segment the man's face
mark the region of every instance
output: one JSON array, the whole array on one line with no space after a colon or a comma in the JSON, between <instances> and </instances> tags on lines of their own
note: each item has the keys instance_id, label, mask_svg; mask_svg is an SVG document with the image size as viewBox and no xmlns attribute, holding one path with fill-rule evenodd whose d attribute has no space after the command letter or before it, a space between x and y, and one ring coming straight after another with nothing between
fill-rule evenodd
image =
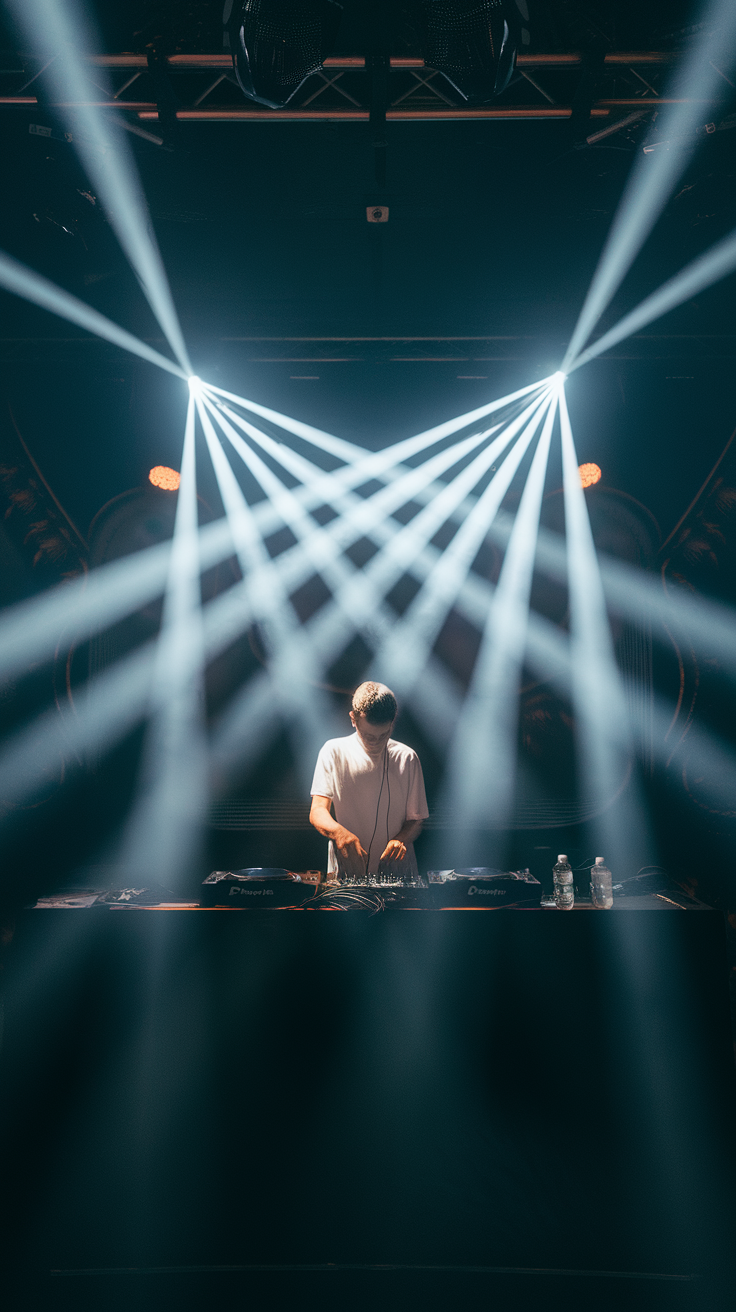
<instances>
[{"instance_id":1,"label":"man's face","mask_svg":"<svg viewBox=\"0 0 736 1312\"><path fill-rule=\"evenodd\" d=\"M369 756L376 758L382 754L390 737L393 726L393 721L378 725L370 723L362 712L357 714L350 710L350 718L365 750Z\"/></svg>"}]
</instances>

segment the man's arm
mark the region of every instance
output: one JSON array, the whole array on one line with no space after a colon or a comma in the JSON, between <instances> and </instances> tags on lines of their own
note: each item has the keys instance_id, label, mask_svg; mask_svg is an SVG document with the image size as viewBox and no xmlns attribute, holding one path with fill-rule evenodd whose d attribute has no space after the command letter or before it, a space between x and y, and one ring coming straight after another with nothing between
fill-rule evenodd
<instances>
[{"instance_id":1,"label":"man's arm","mask_svg":"<svg viewBox=\"0 0 736 1312\"><path fill-rule=\"evenodd\" d=\"M362 847L358 838L343 826L339 825L331 814L331 798L314 794L310 811L310 822L320 834L332 840L341 859L339 864L348 874L362 876L366 873L367 854Z\"/></svg>"}]
</instances>

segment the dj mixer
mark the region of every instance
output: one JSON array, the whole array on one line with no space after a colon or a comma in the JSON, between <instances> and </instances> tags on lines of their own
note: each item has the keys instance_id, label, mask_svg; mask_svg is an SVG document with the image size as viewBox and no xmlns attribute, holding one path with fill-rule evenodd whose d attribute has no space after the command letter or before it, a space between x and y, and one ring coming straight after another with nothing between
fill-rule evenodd
<instances>
[{"instance_id":1,"label":"dj mixer","mask_svg":"<svg viewBox=\"0 0 736 1312\"><path fill-rule=\"evenodd\" d=\"M297 907L325 907L329 905L356 908L374 906L378 909L399 908L486 908L524 904L539 905L542 886L528 871L506 872L482 867L432 871L409 882L396 878L395 872L362 880L343 879L325 883L318 872L297 873L277 868L248 868L233 872L216 870L202 884L201 905L257 910Z\"/></svg>"}]
</instances>

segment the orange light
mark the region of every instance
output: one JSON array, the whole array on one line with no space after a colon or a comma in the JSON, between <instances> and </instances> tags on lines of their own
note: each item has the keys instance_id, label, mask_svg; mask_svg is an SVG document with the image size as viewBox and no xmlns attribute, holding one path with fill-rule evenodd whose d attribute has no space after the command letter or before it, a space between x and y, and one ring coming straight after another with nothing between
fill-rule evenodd
<instances>
[{"instance_id":1,"label":"orange light","mask_svg":"<svg viewBox=\"0 0 736 1312\"><path fill-rule=\"evenodd\" d=\"M149 471L149 481L155 486L164 490L170 491L174 491L178 490L180 483L180 474L175 470L165 466L157 465ZM597 475L600 477L600 470Z\"/></svg>"},{"instance_id":2,"label":"orange light","mask_svg":"<svg viewBox=\"0 0 736 1312\"><path fill-rule=\"evenodd\" d=\"M584 489L593 485L600 481L602 474L600 467L594 463L584 463L579 466L579 473L581 481L581 485Z\"/></svg>"}]
</instances>

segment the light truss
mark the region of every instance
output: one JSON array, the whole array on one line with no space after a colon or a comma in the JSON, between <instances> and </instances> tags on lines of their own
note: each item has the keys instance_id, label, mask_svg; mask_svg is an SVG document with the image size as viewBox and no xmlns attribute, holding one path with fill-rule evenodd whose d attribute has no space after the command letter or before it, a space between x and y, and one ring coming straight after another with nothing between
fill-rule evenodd
<instances>
[{"instance_id":1,"label":"light truss","mask_svg":"<svg viewBox=\"0 0 736 1312\"><path fill-rule=\"evenodd\" d=\"M313 121L368 122L370 115L369 88L363 55L331 56L305 86L296 102L283 109L273 110L245 102L233 76L231 55L224 53L174 54L157 61L157 71L164 69L171 78L178 106L162 110L155 100L134 97L134 91L144 87L149 61L145 54L125 53L87 56L90 70L103 70L114 78L107 95L64 103L67 108L82 106L122 111L154 124L160 116L184 122ZM392 77L385 110L387 121L498 120L563 120L571 118L577 71L582 63L582 54L575 52L520 54L517 60L518 73L538 96L537 103L521 103L513 86L493 106L454 106L448 84L418 56L391 56L386 62ZM608 52L601 67L607 93L591 106L591 118L614 121L618 112L632 108L642 113L669 102L648 82L644 85L633 70L645 67L655 81L676 56L668 51ZM21 61L16 75L11 69L0 75L0 106L35 106L37 97L13 86L28 80L29 64ZM704 110L718 101L718 95L702 102ZM544 77L546 86L530 75L532 71ZM220 104L211 102L214 91L220 92Z\"/></svg>"}]
</instances>

